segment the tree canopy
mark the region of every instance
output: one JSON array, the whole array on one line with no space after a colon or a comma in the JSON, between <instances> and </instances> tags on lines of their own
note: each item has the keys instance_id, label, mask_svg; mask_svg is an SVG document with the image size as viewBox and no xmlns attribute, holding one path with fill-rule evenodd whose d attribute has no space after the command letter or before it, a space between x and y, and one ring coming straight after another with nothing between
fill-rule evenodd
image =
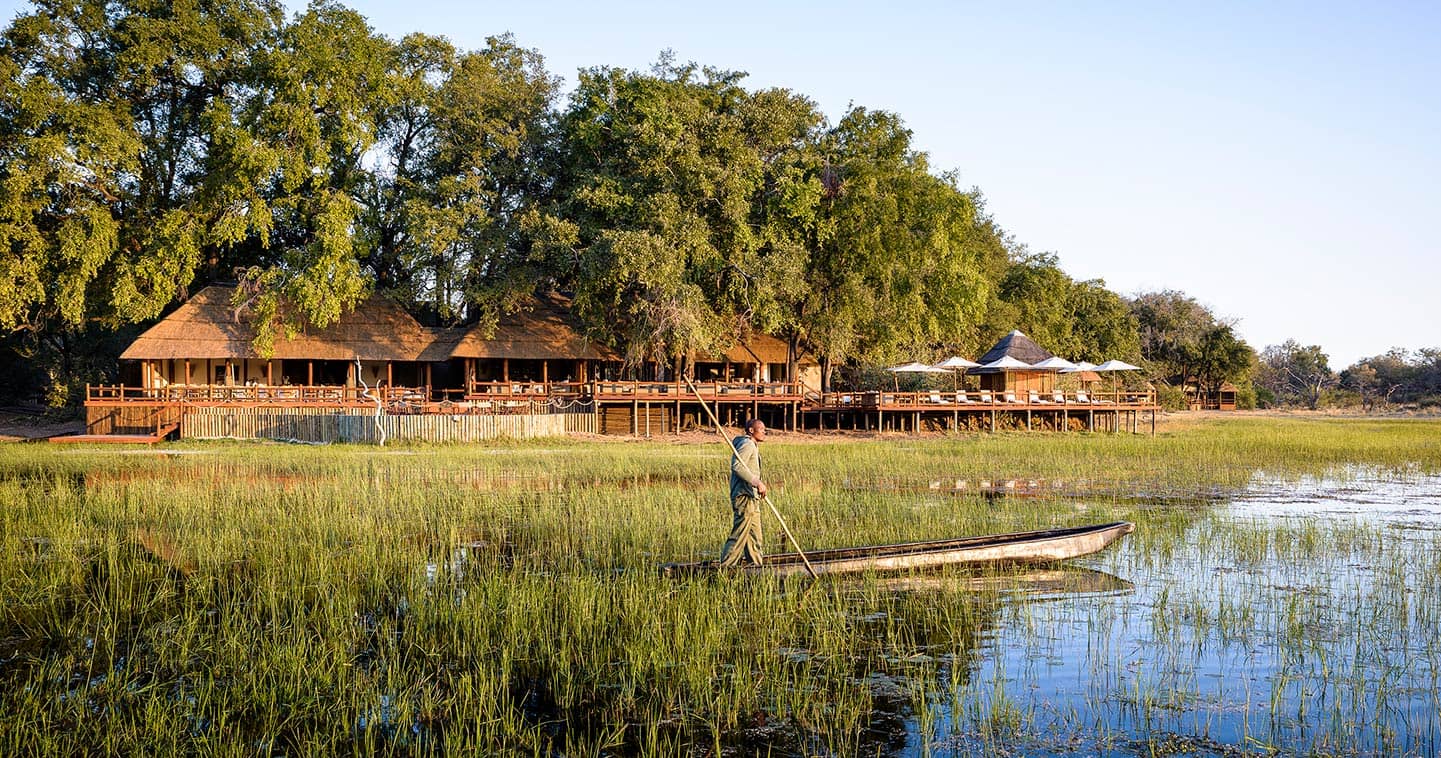
<instances>
[{"instance_id":1,"label":"tree canopy","mask_svg":"<svg viewBox=\"0 0 1441 758\"><path fill-rule=\"evenodd\" d=\"M432 324L488 326L542 289L566 291L591 336L616 348L633 363L652 361L670 371L761 331L819 357L828 380L833 367L978 353L1018 327L1050 350L1077 360L1146 359L1160 373L1214 383L1246 373L1252 352L1208 312L1179 292L1152 293L1128 302L1098 281L1073 281L1054 254L1033 254L1009 237L955 171L935 171L898 114L854 105L833 122L802 92L747 88L744 73L683 63L667 53L647 72L600 66L585 70L565 101L541 54L508 36L493 37L479 50L460 50L444 38L415 33L395 41L375 32L360 13L328 0L291 15L276 0L38 2L0 35L0 348L22 357L56 403L105 373L124 337L211 282L238 282L235 312L255 325L262 355L282 335L331 323L373 291L395 299Z\"/></svg>"}]
</instances>

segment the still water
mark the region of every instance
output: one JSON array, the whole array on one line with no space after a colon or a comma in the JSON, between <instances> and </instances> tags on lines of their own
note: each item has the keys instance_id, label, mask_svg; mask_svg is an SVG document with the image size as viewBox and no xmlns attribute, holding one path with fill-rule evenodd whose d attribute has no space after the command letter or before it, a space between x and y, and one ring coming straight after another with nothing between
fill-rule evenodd
<instances>
[{"instance_id":1,"label":"still water","mask_svg":"<svg viewBox=\"0 0 1441 758\"><path fill-rule=\"evenodd\" d=\"M1183 529L1183 539L1149 540L1139 533L1084 564L1129 586L1124 590L1018 593L1004 601L998 622L983 634L968 671L954 674L952 692L939 692L909 720L904 755L979 755L1003 751L1020 755L1224 755L1277 753L1285 755L1436 755L1441 752L1441 514L1441 476L1349 468L1325 478L1286 478L1262 474L1220 508L1209 508Z\"/></svg>"}]
</instances>

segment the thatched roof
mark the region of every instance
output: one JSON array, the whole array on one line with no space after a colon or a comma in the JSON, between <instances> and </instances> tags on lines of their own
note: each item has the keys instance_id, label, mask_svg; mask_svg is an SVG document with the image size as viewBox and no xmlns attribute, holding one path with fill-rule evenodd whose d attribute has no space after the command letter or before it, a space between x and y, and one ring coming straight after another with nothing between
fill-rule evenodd
<instances>
[{"instance_id":1,"label":"thatched roof","mask_svg":"<svg viewBox=\"0 0 1441 758\"><path fill-rule=\"evenodd\" d=\"M292 360L440 361L448 356L455 337L443 331L426 329L395 303L374 296L330 326L291 338L276 337L272 359ZM262 357L251 347L256 332L230 304L234 287L208 286L144 333L120 355L124 360L188 359L234 359Z\"/></svg>"},{"instance_id":2,"label":"thatched roof","mask_svg":"<svg viewBox=\"0 0 1441 758\"><path fill-rule=\"evenodd\" d=\"M1041 347L1019 330L1014 330L1002 338L987 352L976 360L982 364L987 364L1008 356L1028 364L1034 364L1053 357L1053 354ZM976 368L967 372L973 374L1001 372L1005 369L994 369Z\"/></svg>"},{"instance_id":3,"label":"thatched roof","mask_svg":"<svg viewBox=\"0 0 1441 758\"><path fill-rule=\"evenodd\" d=\"M788 361L788 344L783 340L761 333L753 333L743 341L738 343L719 356L701 353L695 356L696 362L711 363L729 362L736 364L782 364ZM797 358L798 365L814 365L818 363L814 356L804 351Z\"/></svg>"},{"instance_id":4,"label":"thatched roof","mask_svg":"<svg viewBox=\"0 0 1441 758\"><path fill-rule=\"evenodd\" d=\"M620 356L608 348L583 338L581 324L572 314L570 299L556 293L534 298L530 307L501 318L492 337L484 337L478 328L470 329L456 345L450 355L455 358L558 360L621 360Z\"/></svg>"}]
</instances>

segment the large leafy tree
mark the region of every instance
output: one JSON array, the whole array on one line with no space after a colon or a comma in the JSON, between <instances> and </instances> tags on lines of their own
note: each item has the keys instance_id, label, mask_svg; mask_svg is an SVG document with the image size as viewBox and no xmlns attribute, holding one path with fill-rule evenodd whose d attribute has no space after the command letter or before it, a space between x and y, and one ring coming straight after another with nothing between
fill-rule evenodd
<instances>
[{"instance_id":1,"label":"large leafy tree","mask_svg":"<svg viewBox=\"0 0 1441 758\"><path fill-rule=\"evenodd\" d=\"M219 0L202 4L130 0L122 2L37 3L34 12L17 17L0 38L0 330L27 332L26 353L60 367L73 362L64 354L90 348L96 330L154 317L190 284L205 260L247 235L246 209L226 190L237 164L215 160L229 113L250 99L257 58L277 36L282 17L279 4L262 0ZM68 376L52 375L52 400L64 399Z\"/></svg>"},{"instance_id":2,"label":"large leafy tree","mask_svg":"<svg viewBox=\"0 0 1441 758\"><path fill-rule=\"evenodd\" d=\"M1262 354L1257 380L1258 387L1270 395L1277 403L1303 405L1311 409L1319 408L1324 391L1336 385L1338 377L1330 370L1328 357L1319 345L1302 346L1293 339L1278 345L1268 346Z\"/></svg>"},{"instance_id":3,"label":"large leafy tree","mask_svg":"<svg viewBox=\"0 0 1441 758\"><path fill-rule=\"evenodd\" d=\"M662 60L649 74L602 67L584 72L560 123L564 149L555 157L555 203L547 219L531 218L550 260L575 290L577 310L590 324L602 327L633 363L652 358L664 366L699 351L716 352L752 327L770 327L784 322L778 306L797 285L804 248L794 243L790 217L806 217L817 190L800 165L799 148L820 119L810 101L779 89L751 93L739 85L743 75Z\"/></svg>"},{"instance_id":4,"label":"large leafy tree","mask_svg":"<svg viewBox=\"0 0 1441 758\"><path fill-rule=\"evenodd\" d=\"M362 202L365 209L358 231L361 257L381 288L451 321L496 315L548 274L532 254L525 222L546 185L538 157L550 138L551 108L556 81L545 72L540 54L519 47L510 37L491 38L483 51L460 53L442 39L412 34L397 46L392 76L396 97L380 117L377 164L368 176Z\"/></svg>"},{"instance_id":5,"label":"large leafy tree","mask_svg":"<svg viewBox=\"0 0 1441 758\"><path fill-rule=\"evenodd\" d=\"M1048 350L1072 360L1099 361L1112 358L1134 360L1141 354L1136 321L1123 299L1108 289L1102 280L1075 281L1060 268L1057 257L1052 254L1032 254L1019 249L999 280L997 297L986 315L991 339L1012 329L1019 329Z\"/></svg>"},{"instance_id":6,"label":"large leafy tree","mask_svg":"<svg viewBox=\"0 0 1441 758\"><path fill-rule=\"evenodd\" d=\"M1181 386L1189 383L1199 392L1216 391L1227 381L1247 385L1258 361L1255 351L1235 334L1233 325L1220 319L1201 303L1179 291L1165 290L1140 294L1128 304L1138 323L1142 355L1162 380Z\"/></svg>"},{"instance_id":7,"label":"large leafy tree","mask_svg":"<svg viewBox=\"0 0 1441 758\"><path fill-rule=\"evenodd\" d=\"M964 343L988 300L992 284L986 272L992 261L1005 256L998 231L985 214L978 192L960 190L954 175L932 175L924 154L911 147L911 134L893 113L854 108L826 133L819 148L822 160L820 201L804 275L809 287L793 305L792 330L820 356L828 385L832 367L849 361L883 362Z\"/></svg>"}]
</instances>

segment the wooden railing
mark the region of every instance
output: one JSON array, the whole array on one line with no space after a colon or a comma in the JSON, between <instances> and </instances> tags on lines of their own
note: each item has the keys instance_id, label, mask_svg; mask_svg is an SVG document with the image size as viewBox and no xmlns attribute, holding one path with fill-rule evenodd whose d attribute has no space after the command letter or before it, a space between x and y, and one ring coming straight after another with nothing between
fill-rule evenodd
<instances>
[{"instance_id":1,"label":"wooden railing","mask_svg":"<svg viewBox=\"0 0 1441 758\"><path fill-rule=\"evenodd\" d=\"M695 397L685 381L627 381L558 382L471 382L468 395L471 399L501 396L540 397L562 396L593 397L605 400L638 398L680 400ZM705 398L728 399L755 399L759 398L794 399L801 396L804 387L796 382L697 382L693 385Z\"/></svg>"},{"instance_id":2,"label":"wooden railing","mask_svg":"<svg viewBox=\"0 0 1441 758\"><path fill-rule=\"evenodd\" d=\"M1006 392L969 390L965 391L932 391L910 392L874 391L823 393L814 405L828 409L869 409L901 407L911 409L956 409L979 408L1047 410L1094 409L1149 407L1157 404L1154 391L1104 391Z\"/></svg>"},{"instance_id":3,"label":"wooden railing","mask_svg":"<svg viewBox=\"0 0 1441 758\"><path fill-rule=\"evenodd\" d=\"M87 402L101 403L156 402L291 405L359 405L374 404L377 399L386 404L426 402L430 395L428 387L373 387L369 389L343 386L259 385L186 385L173 384L162 387L147 388L119 385L87 385Z\"/></svg>"}]
</instances>

